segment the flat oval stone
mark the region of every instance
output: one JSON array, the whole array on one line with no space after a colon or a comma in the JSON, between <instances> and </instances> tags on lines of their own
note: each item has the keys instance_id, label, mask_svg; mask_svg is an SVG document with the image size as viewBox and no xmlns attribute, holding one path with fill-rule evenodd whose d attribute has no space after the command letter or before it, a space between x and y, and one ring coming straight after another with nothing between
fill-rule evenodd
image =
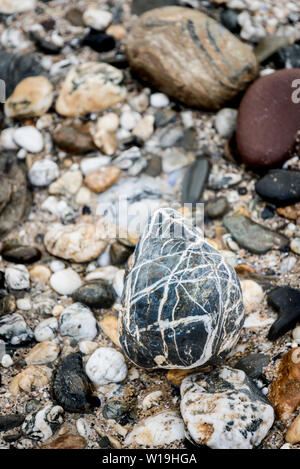
<instances>
[{"instance_id":1,"label":"flat oval stone","mask_svg":"<svg viewBox=\"0 0 300 469\"><path fill-rule=\"evenodd\" d=\"M210 163L206 158L202 158L195 161L187 170L185 174L182 186L182 203L196 203L200 201L202 195L207 181L209 176L210 168Z\"/></svg>"},{"instance_id":2,"label":"flat oval stone","mask_svg":"<svg viewBox=\"0 0 300 469\"><path fill-rule=\"evenodd\" d=\"M256 191L261 198L275 205L280 207L292 205L300 201L300 171L278 169L276 170L271 170L267 175L260 179L256 185Z\"/></svg>"},{"instance_id":3,"label":"flat oval stone","mask_svg":"<svg viewBox=\"0 0 300 469\"><path fill-rule=\"evenodd\" d=\"M110 284L104 281L95 281L86 284L78 288L72 295L73 300L82 303L91 307L104 308L110 308L115 301L115 296L114 291Z\"/></svg>"},{"instance_id":4,"label":"flat oval stone","mask_svg":"<svg viewBox=\"0 0 300 469\"><path fill-rule=\"evenodd\" d=\"M254 222L248 217L237 214L235 215L229 215L224 218L224 224L226 228L231 234L234 239L242 248L246 249L255 254L263 254L272 249L283 249L287 247L289 243L288 238L269 229L264 226Z\"/></svg>"},{"instance_id":5,"label":"flat oval stone","mask_svg":"<svg viewBox=\"0 0 300 469\"><path fill-rule=\"evenodd\" d=\"M37 248L29 246L15 245L9 245L5 246L1 253L4 259L10 262L21 264L31 264L40 260L41 256L41 252Z\"/></svg>"},{"instance_id":6,"label":"flat oval stone","mask_svg":"<svg viewBox=\"0 0 300 469\"><path fill-rule=\"evenodd\" d=\"M52 136L55 144L62 150L68 153L78 155L84 154L92 151L96 149L91 135L89 127L86 125L79 125L75 123L71 125L66 125L56 129Z\"/></svg>"},{"instance_id":7,"label":"flat oval stone","mask_svg":"<svg viewBox=\"0 0 300 469\"><path fill-rule=\"evenodd\" d=\"M247 87L257 74L257 61L250 48L244 44L219 23L199 11L175 6L168 6L146 12L137 20L127 38L127 54L131 68L144 80L149 82L163 92L177 99L190 106L211 109L218 109Z\"/></svg>"},{"instance_id":8,"label":"flat oval stone","mask_svg":"<svg viewBox=\"0 0 300 469\"><path fill-rule=\"evenodd\" d=\"M258 80L249 88L241 102L238 115L236 138L238 150L244 163L249 167L254 168L260 168L276 166L284 163L290 157L290 151L295 147L297 131L300 129L300 106L293 98L293 93L297 93L297 89L291 87L295 80L300 79L300 69L288 69L273 73Z\"/></svg>"},{"instance_id":9,"label":"flat oval stone","mask_svg":"<svg viewBox=\"0 0 300 469\"><path fill-rule=\"evenodd\" d=\"M119 328L120 342L127 357L137 365L146 368L190 369L200 366L219 354L230 350L238 339L244 320L244 310L240 283L233 268L228 265L220 253L204 240L202 232L177 212L171 209L161 209L156 211L146 227L133 256L133 266L126 279L122 301L122 309Z\"/></svg>"}]
</instances>

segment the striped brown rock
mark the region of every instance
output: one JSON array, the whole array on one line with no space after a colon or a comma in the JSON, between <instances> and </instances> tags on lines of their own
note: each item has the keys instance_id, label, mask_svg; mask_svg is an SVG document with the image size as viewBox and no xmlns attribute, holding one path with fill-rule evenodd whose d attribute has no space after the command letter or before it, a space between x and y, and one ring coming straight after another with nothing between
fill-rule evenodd
<instances>
[{"instance_id":1,"label":"striped brown rock","mask_svg":"<svg viewBox=\"0 0 300 469\"><path fill-rule=\"evenodd\" d=\"M217 110L247 87L257 74L257 61L250 48L244 44L221 25L201 12L182 7L170 6L149 11L142 15L135 23L127 39L127 54L132 69L143 79L167 94L191 106Z\"/></svg>"}]
</instances>

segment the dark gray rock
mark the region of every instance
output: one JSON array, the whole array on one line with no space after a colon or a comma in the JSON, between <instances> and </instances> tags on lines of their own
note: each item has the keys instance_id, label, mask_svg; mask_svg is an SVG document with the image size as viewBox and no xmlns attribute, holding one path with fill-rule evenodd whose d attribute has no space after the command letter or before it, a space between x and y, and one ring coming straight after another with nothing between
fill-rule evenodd
<instances>
[{"instance_id":1,"label":"dark gray rock","mask_svg":"<svg viewBox=\"0 0 300 469\"><path fill-rule=\"evenodd\" d=\"M209 176L210 169L210 165L209 161L205 158L200 158L193 163L187 170L184 177L182 188L182 203L196 203L200 201L207 181Z\"/></svg>"},{"instance_id":2,"label":"dark gray rock","mask_svg":"<svg viewBox=\"0 0 300 469\"><path fill-rule=\"evenodd\" d=\"M288 238L269 229L264 226L254 222L250 218L243 215L236 214L234 215L229 215L224 218L224 224L226 228L231 234L233 238L241 247L246 249L255 254L263 254L272 249L284 249L288 246L289 242Z\"/></svg>"},{"instance_id":3,"label":"dark gray rock","mask_svg":"<svg viewBox=\"0 0 300 469\"><path fill-rule=\"evenodd\" d=\"M73 300L84 304L91 307L100 308L110 308L115 301L115 296L114 291L110 284L102 280L100 281L92 281L78 288L72 295Z\"/></svg>"},{"instance_id":4,"label":"dark gray rock","mask_svg":"<svg viewBox=\"0 0 300 469\"><path fill-rule=\"evenodd\" d=\"M91 384L83 368L82 358L80 353L73 353L64 358L58 367L53 382L52 389L53 395L57 402L68 412L81 413L89 411L92 407L99 406L99 399L93 396L92 393Z\"/></svg>"},{"instance_id":5,"label":"dark gray rock","mask_svg":"<svg viewBox=\"0 0 300 469\"><path fill-rule=\"evenodd\" d=\"M219 354L228 351L235 344L244 321L244 311L239 281L233 268L227 264L219 252L205 242L202 233L177 212L171 209L159 209L153 216L146 227L134 253L133 266L126 279L122 301L123 306L120 322L120 342L126 355L139 366L147 368L190 368L200 366Z\"/></svg>"},{"instance_id":6,"label":"dark gray rock","mask_svg":"<svg viewBox=\"0 0 300 469\"><path fill-rule=\"evenodd\" d=\"M237 362L235 368L243 371L252 379L256 379L265 378L263 374L263 370L267 367L270 361L270 357L262 353L254 353L244 357Z\"/></svg>"},{"instance_id":7,"label":"dark gray rock","mask_svg":"<svg viewBox=\"0 0 300 469\"><path fill-rule=\"evenodd\" d=\"M102 414L105 419L110 419L119 421L128 411L129 409L128 404L124 401L119 400L115 399L107 403L104 407L102 411Z\"/></svg>"},{"instance_id":8,"label":"dark gray rock","mask_svg":"<svg viewBox=\"0 0 300 469\"><path fill-rule=\"evenodd\" d=\"M256 185L256 191L261 198L279 207L292 205L300 201L300 171L287 170L281 169L275 169L268 172L267 175L259 180Z\"/></svg>"},{"instance_id":9,"label":"dark gray rock","mask_svg":"<svg viewBox=\"0 0 300 469\"><path fill-rule=\"evenodd\" d=\"M0 415L0 431L7 431L13 429L22 425L26 417L22 414L9 414L7 415Z\"/></svg>"},{"instance_id":10,"label":"dark gray rock","mask_svg":"<svg viewBox=\"0 0 300 469\"><path fill-rule=\"evenodd\" d=\"M113 265L120 266L124 264L128 259L132 253L133 251L132 249L119 242L115 242L111 244L110 252L111 262Z\"/></svg>"},{"instance_id":11,"label":"dark gray rock","mask_svg":"<svg viewBox=\"0 0 300 469\"><path fill-rule=\"evenodd\" d=\"M276 52L271 58L275 65L277 69L290 68L300 68L300 43L296 44L283 47Z\"/></svg>"},{"instance_id":12,"label":"dark gray rock","mask_svg":"<svg viewBox=\"0 0 300 469\"><path fill-rule=\"evenodd\" d=\"M167 6L173 5L177 5L180 3L176 0L146 0L148 1L142 0L133 0L132 5L132 14L136 15L140 15L145 12L152 9Z\"/></svg>"},{"instance_id":13,"label":"dark gray rock","mask_svg":"<svg viewBox=\"0 0 300 469\"><path fill-rule=\"evenodd\" d=\"M10 242L5 244L3 249L1 253L3 257L6 261L15 263L20 264L31 264L37 262L41 257L41 252L37 248L29 246L18 245L18 244L14 242Z\"/></svg>"}]
</instances>

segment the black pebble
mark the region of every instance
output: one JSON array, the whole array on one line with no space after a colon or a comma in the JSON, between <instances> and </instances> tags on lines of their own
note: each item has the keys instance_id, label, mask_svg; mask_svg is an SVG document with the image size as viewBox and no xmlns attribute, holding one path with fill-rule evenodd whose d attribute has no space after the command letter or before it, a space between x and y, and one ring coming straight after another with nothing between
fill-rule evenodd
<instances>
[{"instance_id":1,"label":"black pebble","mask_svg":"<svg viewBox=\"0 0 300 469\"><path fill-rule=\"evenodd\" d=\"M270 361L270 357L261 353L254 353L249 355L248 355L239 360L235 367L235 368L243 371L252 379L262 379L263 381L267 381L263 373L263 369L268 365Z\"/></svg>"},{"instance_id":2,"label":"black pebble","mask_svg":"<svg viewBox=\"0 0 300 469\"><path fill-rule=\"evenodd\" d=\"M100 406L100 400L92 395L91 384L83 369L82 357L80 353L73 353L64 358L58 367L54 378L52 387L53 395L59 405L61 405L67 412L78 413L87 412L91 410L91 408Z\"/></svg>"},{"instance_id":3,"label":"black pebble","mask_svg":"<svg viewBox=\"0 0 300 469\"><path fill-rule=\"evenodd\" d=\"M227 9L222 11L220 15L220 20L223 26L224 26L230 31L234 34L239 34L241 30L241 27L238 21L238 13L232 10Z\"/></svg>"},{"instance_id":4,"label":"black pebble","mask_svg":"<svg viewBox=\"0 0 300 469\"><path fill-rule=\"evenodd\" d=\"M288 332L293 329L300 320L300 290L295 289L285 286L287 287L277 287L268 294L268 302L278 313L278 318L272 326L268 334L268 339L274 341L281 337Z\"/></svg>"},{"instance_id":5,"label":"black pebble","mask_svg":"<svg viewBox=\"0 0 300 469\"><path fill-rule=\"evenodd\" d=\"M272 206L268 205L266 206L265 206L261 214L262 219L265 220L273 218L275 215L275 210Z\"/></svg>"},{"instance_id":6,"label":"black pebble","mask_svg":"<svg viewBox=\"0 0 300 469\"><path fill-rule=\"evenodd\" d=\"M291 68L300 68L300 44L289 45L278 50L270 59L275 65L276 69Z\"/></svg>"},{"instance_id":7,"label":"black pebble","mask_svg":"<svg viewBox=\"0 0 300 469\"><path fill-rule=\"evenodd\" d=\"M94 30L90 30L90 32L83 38L82 43L83 46L87 46L91 48L97 52L106 52L110 51L115 48L116 44L115 38L114 37L103 32L96 31Z\"/></svg>"},{"instance_id":8,"label":"black pebble","mask_svg":"<svg viewBox=\"0 0 300 469\"><path fill-rule=\"evenodd\" d=\"M194 204L200 201L207 182L211 166L209 162L206 158L200 158L193 163L187 170L185 174L182 186L182 204L189 203Z\"/></svg>"},{"instance_id":9,"label":"black pebble","mask_svg":"<svg viewBox=\"0 0 300 469\"><path fill-rule=\"evenodd\" d=\"M261 198L279 207L292 205L300 201L300 171L279 169L275 169L270 171L261 179L256 183L256 191Z\"/></svg>"},{"instance_id":10,"label":"black pebble","mask_svg":"<svg viewBox=\"0 0 300 469\"><path fill-rule=\"evenodd\" d=\"M20 426L22 425L26 417L22 414L10 414L8 415L0 415L0 431L7 431Z\"/></svg>"}]
</instances>

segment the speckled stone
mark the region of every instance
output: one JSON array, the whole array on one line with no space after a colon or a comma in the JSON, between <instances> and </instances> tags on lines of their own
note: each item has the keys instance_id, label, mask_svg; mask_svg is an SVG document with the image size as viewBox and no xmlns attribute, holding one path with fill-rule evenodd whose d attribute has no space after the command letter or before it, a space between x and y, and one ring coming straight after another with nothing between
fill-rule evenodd
<instances>
[{"instance_id":1,"label":"speckled stone","mask_svg":"<svg viewBox=\"0 0 300 469\"><path fill-rule=\"evenodd\" d=\"M236 136L238 149L244 163L251 168L260 168L276 166L285 162L289 157L290 150L292 150L296 142L296 134L300 127L299 123L300 117L300 108L299 103L293 102L292 96L296 89L291 87L295 79L300 79L300 69L290 69L276 72L261 78L254 83L247 91L240 105L238 117Z\"/></svg>"},{"instance_id":2,"label":"speckled stone","mask_svg":"<svg viewBox=\"0 0 300 469\"><path fill-rule=\"evenodd\" d=\"M250 380L243 371L225 367L221 367L209 373L199 373L189 376L183 380L181 387L181 412L191 438L198 444L204 444L213 449L249 449L260 444L274 423L274 411L271 405Z\"/></svg>"},{"instance_id":3,"label":"speckled stone","mask_svg":"<svg viewBox=\"0 0 300 469\"><path fill-rule=\"evenodd\" d=\"M226 228L231 234L235 241L242 247L256 254L263 254L272 249L283 249L288 246L289 240L284 236L275 232L264 226L256 223L249 218L243 215L235 214L237 215L229 215L224 218L224 224Z\"/></svg>"},{"instance_id":4,"label":"speckled stone","mask_svg":"<svg viewBox=\"0 0 300 469\"><path fill-rule=\"evenodd\" d=\"M189 106L217 109L223 106L226 101L230 100L246 87L257 75L257 61L250 48L233 35L219 23L198 10L173 6L168 6L146 12L137 20L127 38L127 54L131 67L144 80L149 82L163 92L183 102Z\"/></svg>"},{"instance_id":5,"label":"speckled stone","mask_svg":"<svg viewBox=\"0 0 300 469\"><path fill-rule=\"evenodd\" d=\"M120 322L120 342L126 355L139 366L147 368L177 368L182 369L198 367L217 355L230 350L235 344L244 321L244 310L240 284L233 268L227 265L221 254L205 241L200 230L192 226L190 222L173 209L161 209L156 211L146 227L133 256L133 266L126 279L122 302L123 306Z\"/></svg>"}]
</instances>

